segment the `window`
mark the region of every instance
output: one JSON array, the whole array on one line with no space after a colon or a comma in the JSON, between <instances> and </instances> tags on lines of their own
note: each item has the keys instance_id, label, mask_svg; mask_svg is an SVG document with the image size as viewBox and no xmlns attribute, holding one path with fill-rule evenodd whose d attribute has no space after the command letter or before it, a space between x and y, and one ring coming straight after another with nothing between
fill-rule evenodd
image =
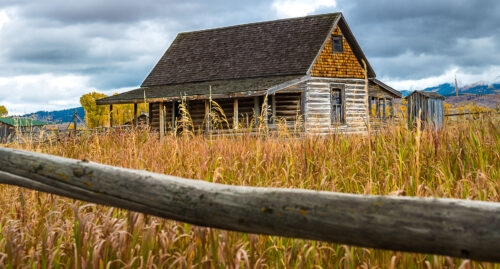
<instances>
[{"instance_id":1,"label":"window","mask_svg":"<svg viewBox=\"0 0 500 269\"><path fill-rule=\"evenodd\" d=\"M345 122L344 120L344 116L343 91L340 89L336 88L332 88L331 91L330 99L331 109L331 123L334 124L341 124Z\"/></svg>"},{"instance_id":2,"label":"window","mask_svg":"<svg viewBox=\"0 0 500 269\"><path fill-rule=\"evenodd\" d=\"M332 49L333 53L342 53L343 51L343 39L342 35L332 35Z\"/></svg>"}]
</instances>

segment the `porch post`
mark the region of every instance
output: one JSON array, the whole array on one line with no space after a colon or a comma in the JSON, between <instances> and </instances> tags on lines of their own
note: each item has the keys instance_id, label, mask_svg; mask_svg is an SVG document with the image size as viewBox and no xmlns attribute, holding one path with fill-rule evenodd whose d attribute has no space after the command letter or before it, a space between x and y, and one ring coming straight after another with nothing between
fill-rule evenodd
<instances>
[{"instance_id":1,"label":"porch post","mask_svg":"<svg viewBox=\"0 0 500 269\"><path fill-rule=\"evenodd\" d=\"M165 120L164 115L165 117L164 108L164 104L165 103L161 102L159 104L159 124L160 134L160 138L163 138L165 135Z\"/></svg>"},{"instance_id":2,"label":"porch post","mask_svg":"<svg viewBox=\"0 0 500 269\"><path fill-rule=\"evenodd\" d=\"M153 117L153 111L152 109L153 105L154 104L150 103L148 105L148 123L150 128L151 128Z\"/></svg>"},{"instance_id":3,"label":"porch post","mask_svg":"<svg viewBox=\"0 0 500 269\"><path fill-rule=\"evenodd\" d=\"M270 102L269 97L270 99L269 95L268 95L264 97L262 107L265 108L264 111L264 117L266 126L268 125L269 121L269 114L268 116L269 108L269 100Z\"/></svg>"},{"instance_id":4,"label":"porch post","mask_svg":"<svg viewBox=\"0 0 500 269\"><path fill-rule=\"evenodd\" d=\"M174 100L172 103L172 109L171 107L172 111L171 122L172 134L175 134L175 118L176 120L175 109L176 103Z\"/></svg>"},{"instance_id":5,"label":"porch post","mask_svg":"<svg viewBox=\"0 0 500 269\"><path fill-rule=\"evenodd\" d=\"M383 111L382 115L383 113L383 117L385 120L386 116L386 98L381 99L383 100Z\"/></svg>"},{"instance_id":6,"label":"porch post","mask_svg":"<svg viewBox=\"0 0 500 269\"><path fill-rule=\"evenodd\" d=\"M368 97L368 113L369 117L372 117L372 97Z\"/></svg>"},{"instance_id":7,"label":"porch post","mask_svg":"<svg viewBox=\"0 0 500 269\"><path fill-rule=\"evenodd\" d=\"M390 117L393 118L394 116L394 103L393 99L390 99Z\"/></svg>"},{"instance_id":8,"label":"porch post","mask_svg":"<svg viewBox=\"0 0 500 269\"><path fill-rule=\"evenodd\" d=\"M271 119L273 124L276 124L276 95L274 94L272 95L271 96L271 105L272 113L272 117Z\"/></svg>"},{"instance_id":9,"label":"porch post","mask_svg":"<svg viewBox=\"0 0 500 269\"><path fill-rule=\"evenodd\" d=\"M205 125L206 133L207 135L210 131L210 100L205 100L205 118L206 123Z\"/></svg>"},{"instance_id":10,"label":"porch post","mask_svg":"<svg viewBox=\"0 0 500 269\"><path fill-rule=\"evenodd\" d=\"M233 115L233 129L238 129L238 125L239 119L238 117L239 109L238 99L236 98L234 98L234 102L233 107L234 110Z\"/></svg>"},{"instance_id":11,"label":"porch post","mask_svg":"<svg viewBox=\"0 0 500 269\"><path fill-rule=\"evenodd\" d=\"M134 103L134 107L133 126L136 127L137 127L138 123L137 115L137 111L138 107L137 103Z\"/></svg>"},{"instance_id":12,"label":"porch post","mask_svg":"<svg viewBox=\"0 0 500 269\"><path fill-rule=\"evenodd\" d=\"M259 107L259 98L258 96L254 96L253 98L254 102L254 114L255 124L258 125L259 123L259 119L260 121L259 116L260 112L258 111L260 110Z\"/></svg>"},{"instance_id":13,"label":"porch post","mask_svg":"<svg viewBox=\"0 0 500 269\"><path fill-rule=\"evenodd\" d=\"M110 127L113 127L113 104L111 104L109 105L110 115Z\"/></svg>"},{"instance_id":14,"label":"porch post","mask_svg":"<svg viewBox=\"0 0 500 269\"><path fill-rule=\"evenodd\" d=\"M377 97L376 100L376 117L379 118L380 118L380 98Z\"/></svg>"}]
</instances>

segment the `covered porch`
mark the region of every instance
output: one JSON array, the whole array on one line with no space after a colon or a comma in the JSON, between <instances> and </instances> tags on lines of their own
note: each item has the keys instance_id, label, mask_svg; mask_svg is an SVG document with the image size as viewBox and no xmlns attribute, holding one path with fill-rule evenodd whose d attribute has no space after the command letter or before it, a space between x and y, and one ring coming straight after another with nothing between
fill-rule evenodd
<instances>
[{"instance_id":1,"label":"covered porch","mask_svg":"<svg viewBox=\"0 0 500 269\"><path fill-rule=\"evenodd\" d=\"M96 105L109 105L111 116L115 104L134 104L134 114L133 127L138 126L137 113L138 104L149 103L148 124L151 131L158 132L161 137L171 133L175 134L187 128L194 133L245 133L255 131L259 129L274 130L281 128L302 132L303 120L303 103L304 87L296 86L304 80L303 76L284 76L280 77L245 79L206 82L159 86L138 89L101 99L96 101ZM113 122L112 116L109 121Z\"/></svg>"}]
</instances>

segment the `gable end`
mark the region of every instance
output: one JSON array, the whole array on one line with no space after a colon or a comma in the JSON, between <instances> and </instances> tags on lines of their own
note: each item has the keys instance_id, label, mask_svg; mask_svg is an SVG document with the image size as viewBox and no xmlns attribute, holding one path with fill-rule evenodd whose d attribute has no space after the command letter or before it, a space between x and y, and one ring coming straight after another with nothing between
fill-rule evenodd
<instances>
[{"instance_id":1,"label":"gable end","mask_svg":"<svg viewBox=\"0 0 500 269\"><path fill-rule=\"evenodd\" d=\"M371 78L377 77L361 49L342 15L340 15L333 25L329 35L325 37L325 40L315 59L312 63L307 73L312 76L323 77L352 78L364 78L363 59L367 65L368 77ZM335 51L333 41L336 36L342 36L342 51Z\"/></svg>"}]
</instances>

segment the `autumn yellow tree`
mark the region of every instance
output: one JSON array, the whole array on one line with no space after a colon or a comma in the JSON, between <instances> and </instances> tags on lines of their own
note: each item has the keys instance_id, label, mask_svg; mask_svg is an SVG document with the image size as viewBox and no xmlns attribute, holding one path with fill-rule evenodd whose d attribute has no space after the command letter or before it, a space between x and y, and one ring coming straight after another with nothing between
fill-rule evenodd
<instances>
[{"instance_id":1,"label":"autumn yellow tree","mask_svg":"<svg viewBox=\"0 0 500 269\"><path fill-rule=\"evenodd\" d=\"M109 108L106 106L100 106L96 105L96 100L107 97L107 95L100 93L95 92L91 92L80 97L80 102L85 111L85 119L88 127L91 128L101 127L109 124Z\"/></svg>"},{"instance_id":2,"label":"autumn yellow tree","mask_svg":"<svg viewBox=\"0 0 500 269\"><path fill-rule=\"evenodd\" d=\"M3 117L8 115L8 112L5 106L0 106L0 117Z\"/></svg>"}]
</instances>

